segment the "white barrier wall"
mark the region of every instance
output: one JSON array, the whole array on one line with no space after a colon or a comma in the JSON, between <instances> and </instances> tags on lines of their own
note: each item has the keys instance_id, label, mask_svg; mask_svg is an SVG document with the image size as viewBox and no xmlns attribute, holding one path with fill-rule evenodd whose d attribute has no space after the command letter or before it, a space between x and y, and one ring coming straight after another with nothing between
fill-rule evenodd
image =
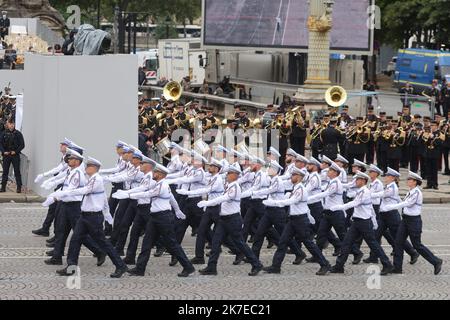
<instances>
[{"instance_id":1,"label":"white barrier wall","mask_svg":"<svg viewBox=\"0 0 450 320\"><path fill-rule=\"evenodd\" d=\"M105 167L114 166L117 159L114 153L116 141L121 139L137 146L137 88L136 55L88 56L45 56L29 54L25 57L26 61L25 75L23 131L26 145L24 153L29 159L28 187L42 196L49 193L33 183L35 175L55 166L60 158L59 143L65 136L71 139L77 144L86 148L86 154L94 157L103 162Z\"/></svg>"}]
</instances>

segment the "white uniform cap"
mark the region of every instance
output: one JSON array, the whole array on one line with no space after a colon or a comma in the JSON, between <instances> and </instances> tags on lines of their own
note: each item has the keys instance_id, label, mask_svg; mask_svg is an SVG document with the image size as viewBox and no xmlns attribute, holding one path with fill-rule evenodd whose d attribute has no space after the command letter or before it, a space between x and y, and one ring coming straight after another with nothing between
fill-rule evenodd
<instances>
[{"instance_id":1,"label":"white uniform cap","mask_svg":"<svg viewBox=\"0 0 450 320\"><path fill-rule=\"evenodd\" d=\"M388 166L386 175L395 177L399 178L401 176L399 172L389 167Z\"/></svg>"},{"instance_id":2,"label":"white uniform cap","mask_svg":"<svg viewBox=\"0 0 450 320\"><path fill-rule=\"evenodd\" d=\"M409 171L408 175L408 179L410 179L422 182L423 180L423 178L419 175L411 171Z\"/></svg>"},{"instance_id":3,"label":"white uniform cap","mask_svg":"<svg viewBox=\"0 0 450 320\"><path fill-rule=\"evenodd\" d=\"M366 168L367 166L368 165L356 159L354 159L354 162L352 166L357 166L361 168Z\"/></svg>"},{"instance_id":4,"label":"white uniform cap","mask_svg":"<svg viewBox=\"0 0 450 320\"><path fill-rule=\"evenodd\" d=\"M336 160L334 161L337 161L341 162L345 164L349 164L349 161L341 155L339 154L338 153Z\"/></svg>"},{"instance_id":5,"label":"white uniform cap","mask_svg":"<svg viewBox=\"0 0 450 320\"><path fill-rule=\"evenodd\" d=\"M273 147L269 147L271 148L269 149L268 153L277 157L281 157L281 155L278 150Z\"/></svg>"},{"instance_id":6,"label":"white uniform cap","mask_svg":"<svg viewBox=\"0 0 450 320\"><path fill-rule=\"evenodd\" d=\"M383 173L383 171L379 168L376 166L372 164L369 167L369 172L375 172L379 174L380 175L384 174Z\"/></svg>"},{"instance_id":7,"label":"white uniform cap","mask_svg":"<svg viewBox=\"0 0 450 320\"><path fill-rule=\"evenodd\" d=\"M353 177L356 179L363 179L367 181L371 180L370 179L370 177L366 174L360 171L357 171L356 175Z\"/></svg>"},{"instance_id":8,"label":"white uniform cap","mask_svg":"<svg viewBox=\"0 0 450 320\"><path fill-rule=\"evenodd\" d=\"M96 159L91 157L88 157L86 161L86 164L87 166L91 165L99 167L103 166L102 165L102 163Z\"/></svg>"}]
</instances>

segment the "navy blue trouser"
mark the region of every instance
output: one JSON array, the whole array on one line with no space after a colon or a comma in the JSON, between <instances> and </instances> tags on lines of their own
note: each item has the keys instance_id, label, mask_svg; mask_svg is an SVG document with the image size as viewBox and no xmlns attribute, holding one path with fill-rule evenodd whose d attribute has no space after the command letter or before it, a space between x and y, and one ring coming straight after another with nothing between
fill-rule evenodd
<instances>
[{"instance_id":1,"label":"navy blue trouser","mask_svg":"<svg viewBox=\"0 0 450 320\"><path fill-rule=\"evenodd\" d=\"M273 237L274 243L278 245L280 241L281 235L286 225L288 217L285 208L270 207L266 207L266 211L260 220L258 226L254 239L252 250L258 258L264 241L264 238L272 227L273 226L277 232ZM300 256L304 254L299 245L294 239L291 239L288 245L296 256Z\"/></svg>"},{"instance_id":2,"label":"navy blue trouser","mask_svg":"<svg viewBox=\"0 0 450 320\"><path fill-rule=\"evenodd\" d=\"M129 199L120 199L119 202L114 218L114 222L111 235L111 241L113 245L114 247L118 241L120 228L121 223L129 204L131 200Z\"/></svg>"},{"instance_id":3,"label":"navy blue trouser","mask_svg":"<svg viewBox=\"0 0 450 320\"><path fill-rule=\"evenodd\" d=\"M112 197L112 193L113 194L119 190L123 190L123 183L112 183L112 187L111 194L109 198L108 203L110 209L110 213L113 218L114 218L115 214L115 212L119 203L119 199L116 199ZM105 221L105 233L110 234L111 234L112 230L112 225Z\"/></svg>"},{"instance_id":4,"label":"navy blue trouser","mask_svg":"<svg viewBox=\"0 0 450 320\"><path fill-rule=\"evenodd\" d=\"M346 235L341 248L340 254L336 261L336 267L343 268L347 260L349 254L351 253L352 247L359 238L363 239L374 253L376 257L380 259L383 266L388 267L392 266L392 265L389 259L386 255L380 244L376 241L375 234L374 227L371 219L364 220L357 218L353 218L353 222Z\"/></svg>"},{"instance_id":5,"label":"navy blue trouser","mask_svg":"<svg viewBox=\"0 0 450 320\"><path fill-rule=\"evenodd\" d=\"M179 243L181 244L185 235L187 229L190 225L193 231L194 230L198 229L201 219L203 213L203 209L199 208L198 204L202 199L200 196L195 198L187 198L184 203L182 207L180 205L180 208L186 216L186 220L176 220L176 237Z\"/></svg>"},{"instance_id":6,"label":"navy blue trouser","mask_svg":"<svg viewBox=\"0 0 450 320\"><path fill-rule=\"evenodd\" d=\"M208 263L208 268L216 270L218 261L221 251L221 246L225 239L229 236L234 243L238 249L250 262L253 267L261 267L262 265L260 261L249 247L245 242L242 233L242 226L243 222L239 212L233 215L225 216L221 216L215 231L212 242L212 248Z\"/></svg>"},{"instance_id":7,"label":"navy blue trouser","mask_svg":"<svg viewBox=\"0 0 450 320\"><path fill-rule=\"evenodd\" d=\"M319 226L317 237L317 245L322 251L328 239L329 233L333 227L339 239L340 244L335 244L341 247L346 235L346 222L345 215L343 211L335 211L325 210ZM352 244L351 253L354 255L358 255L362 253L359 249L356 244Z\"/></svg>"},{"instance_id":8,"label":"navy blue trouser","mask_svg":"<svg viewBox=\"0 0 450 320\"><path fill-rule=\"evenodd\" d=\"M312 256L317 259L318 263L322 266L327 266L330 264L323 255L319 248L312 239L311 234L310 222L306 214L302 215L296 216L290 216L289 220L284 229L279 242L278 247L274 255L273 259L272 266L278 269L280 268L285 257L287 251L287 247L294 237L303 243Z\"/></svg>"},{"instance_id":9,"label":"navy blue trouser","mask_svg":"<svg viewBox=\"0 0 450 320\"><path fill-rule=\"evenodd\" d=\"M423 258L427 260L430 264L435 265L440 261L427 247L423 245L421 241L422 225L422 220L420 216L411 216L403 215L397 233L395 242L394 253L394 265L397 270L402 270L404 249L406 241L409 236L413 247Z\"/></svg>"},{"instance_id":10,"label":"navy blue trouser","mask_svg":"<svg viewBox=\"0 0 450 320\"><path fill-rule=\"evenodd\" d=\"M126 257L133 260L136 258L136 254L140 236L145 229L147 224L150 217L150 204L143 205L137 205L137 212L135 217L133 223L130 233L130 238L126 253Z\"/></svg>"},{"instance_id":11,"label":"navy blue trouser","mask_svg":"<svg viewBox=\"0 0 450 320\"><path fill-rule=\"evenodd\" d=\"M163 244L170 254L176 257L184 269L193 269L193 266L187 257L181 246L178 242L175 235L175 218L171 211L161 211L163 212L151 213L147 224L142 246L141 252L138 257L136 267L138 271L144 272L149 261L152 248L160 237L162 237Z\"/></svg>"},{"instance_id":12,"label":"navy blue trouser","mask_svg":"<svg viewBox=\"0 0 450 320\"><path fill-rule=\"evenodd\" d=\"M381 213L376 211L377 217L378 228L375 232L377 241L381 244L381 240L382 236L384 236L393 249L395 246L395 238L397 234L401 219L400 215L397 210L392 210L394 211L384 212ZM405 241L404 250L411 256L417 254L416 250L414 249L409 241ZM370 259L376 259L374 253L370 252Z\"/></svg>"},{"instance_id":13,"label":"navy blue trouser","mask_svg":"<svg viewBox=\"0 0 450 320\"><path fill-rule=\"evenodd\" d=\"M212 242L212 239L216 228L220 218L221 205L217 205L219 206L205 208L206 210L203 215L199 226L196 240L195 251L195 256L199 258L203 258L206 241ZM231 240L227 237L224 241L225 246L227 246L235 255L239 254L239 251ZM212 232L211 227L214 223L214 229Z\"/></svg>"},{"instance_id":14,"label":"navy blue trouser","mask_svg":"<svg viewBox=\"0 0 450 320\"><path fill-rule=\"evenodd\" d=\"M60 201L58 201L49 206L47 214L42 226L42 229L48 232L49 232L52 222L54 225L54 231L56 227L56 221L55 221L57 213L58 209L59 211Z\"/></svg>"},{"instance_id":15,"label":"navy blue trouser","mask_svg":"<svg viewBox=\"0 0 450 320\"><path fill-rule=\"evenodd\" d=\"M82 212L80 217L77 222L72 235L68 251L68 255L67 262L68 266L77 265L80 251L82 243L86 241L88 236L92 238L102 251L106 253L116 267L117 268L125 268L126 266L117 253L110 242L105 237L103 228L104 218L102 212L90 213L86 213Z\"/></svg>"},{"instance_id":16,"label":"navy blue trouser","mask_svg":"<svg viewBox=\"0 0 450 320\"><path fill-rule=\"evenodd\" d=\"M67 239L70 233L70 231L74 229L80 217L81 209L81 201L75 202L61 202L60 209L58 212L57 224L55 236L55 244L53 258L60 258L64 255L64 251ZM95 254L100 254L103 252L93 240L89 235L83 239L82 244Z\"/></svg>"},{"instance_id":17,"label":"navy blue trouser","mask_svg":"<svg viewBox=\"0 0 450 320\"><path fill-rule=\"evenodd\" d=\"M124 249L130 228L136 216L137 210L137 200L130 200L129 204L125 213L123 217L120 222L120 225L117 226L118 232L117 237L117 241L115 245L116 251L120 252Z\"/></svg>"},{"instance_id":18,"label":"navy blue trouser","mask_svg":"<svg viewBox=\"0 0 450 320\"><path fill-rule=\"evenodd\" d=\"M266 211L266 208L262 202L262 199L253 199L249 200L247 213L245 215L243 229L243 237L245 242L247 241L249 234L254 235L256 233L260 220ZM268 239L272 240L275 238L279 238L280 234L278 234L274 228L270 228L270 229L267 235Z\"/></svg>"},{"instance_id":19,"label":"navy blue trouser","mask_svg":"<svg viewBox=\"0 0 450 320\"><path fill-rule=\"evenodd\" d=\"M321 219L322 221L323 215L323 207L321 202L317 202L317 203L307 205L309 206L311 216L313 217L315 221L314 225L311 224L312 234L313 235L317 235L319 228ZM327 239L329 243L331 243L336 250L339 250L340 246L340 241L330 229Z\"/></svg>"}]
</instances>

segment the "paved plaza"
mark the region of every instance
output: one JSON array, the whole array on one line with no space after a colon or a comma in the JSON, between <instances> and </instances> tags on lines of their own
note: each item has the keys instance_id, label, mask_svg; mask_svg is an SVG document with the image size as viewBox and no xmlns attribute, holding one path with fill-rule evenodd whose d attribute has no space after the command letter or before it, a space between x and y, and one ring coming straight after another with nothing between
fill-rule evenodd
<instances>
[{"instance_id":1,"label":"paved plaza","mask_svg":"<svg viewBox=\"0 0 450 320\"><path fill-rule=\"evenodd\" d=\"M197 274L186 279L180 279L175 275L182 269L179 265L174 268L168 266L170 258L167 254L160 258L151 258L146 277L137 278L126 275L120 280L109 279L109 275L114 269L109 259L102 267L95 267L96 260L87 252L83 250L80 262L81 276L80 281L81 289L68 289L66 284L67 278L60 277L55 274L57 267L45 265L45 238L33 236L31 230L39 226L46 213L46 209L41 207L38 203L28 204L5 203L0 205L0 299L182 299L371 299L450 299L450 205L426 205L424 209L424 241L436 254L444 259L443 272L438 276L433 276L433 267L421 258L416 266L404 265L404 275L383 277L380 284L376 277L369 277L368 265L348 266L345 275L331 275L320 277L314 275L319 265L312 264L292 265L293 256L288 256L281 275L272 275L262 274L255 278L247 277L250 265L232 266L233 256L226 254L219 260L218 277L204 277ZM194 239L188 234L183 244L189 256L193 256ZM261 255L263 263L269 264L274 251L265 249ZM331 257L331 251L327 250L327 258L334 264L335 258Z\"/></svg>"}]
</instances>

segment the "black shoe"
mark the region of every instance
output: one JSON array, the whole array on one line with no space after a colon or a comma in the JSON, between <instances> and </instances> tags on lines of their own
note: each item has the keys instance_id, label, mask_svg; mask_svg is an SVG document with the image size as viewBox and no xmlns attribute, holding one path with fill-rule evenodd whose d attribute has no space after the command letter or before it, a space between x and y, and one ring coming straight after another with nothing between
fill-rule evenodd
<instances>
[{"instance_id":1,"label":"black shoe","mask_svg":"<svg viewBox=\"0 0 450 320\"><path fill-rule=\"evenodd\" d=\"M262 264L261 266L256 267L252 267L251 272L247 275L252 276L257 276L259 273L263 268Z\"/></svg>"},{"instance_id":2,"label":"black shoe","mask_svg":"<svg viewBox=\"0 0 450 320\"><path fill-rule=\"evenodd\" d=\"M431 186L427 186L422 189L427 190L429 190L433 188Z\"/></svg>"},{"instance_id":3,"label":"black shoe","mask_svg":"<svg viewBox=\"0 0 450 320\"><path fill-rule=\"evenodd\" d=\"M286 253L286 255L294 255L294 253L289 247Z\"/></svg>"},{"instance_id":4,"label":"black shoe","mask_svg":"<svg viewBox=\"0 0 450 320\"><path fill-rule=\"evenodd\" d=\"M246 257L242 254L239 254L239 256L238 254L233 262L233 265L240 265L243 261L244 263L245 258Z\"/></svg>"},{"instance_id":5,"label":"black shoe","mask_svg":"<svg viewBox=\"0 0 450 320\"><path fill-rule=\"evenodd\" d=\"M391 273L394 269L395 268L391 265L392 266L383 266L383 268L380 273L381 276L385 276Z\"/></svg>"},{"instance_id":6,"label":"black shoe","mask_svg":"<svg viewBox=\"0 0 450 320\"><path fill-rule=\"evenodd\" d=\"M44 264L51 265L63 265L62 260L62 258L52 258L54 257L51 258L44 261L46 263Z\"/></svg>"},{"instance_id":7,"label":"black shoe","mask_svg":"<svg viewBox=\"0 0 450 320\"><path fill-rule=\"evenodd\" d=\"M410 264L413 265L416 263L417 263L418 259L419 259L420 255L421 254L418 253L414 254L412 257L411 255Z\"/></svg>"},{"instance_id":8,"label":"black shoe","mask_svg":"<svg viewBox=\"0 0 450 320\"><path fill-rule=\"evenodd\" d=\"M325 276L330 270L331 266L329 265L325 266L322 266L316 274L316 275L321 276Z\"/></svg>"},{"instance_id":9,"label":"black shoe","mask_svg":"<svg viewBox=\"0 0 450 320\"><path fill-rule=\"evenodd\" d=\"M45 254L48 256L52 257L54 254L54 250L49 250L51 251L47 251Z\"/></svg>"},{"instance_id":10,"label":"black shoe","mask_svg":"<svg viewBox=\"0 0 450 320\"><path fill-rule=\"evenodd\" d=\"M191 233L191 237L196 237L197 235L197 229L193 229Z\"/></svg>"},{"instance_id":11,"label":"black shoe","mask_svg":"<svg viewBox=\"0 0 450 320\"><path fill-rule=\"evenodd\" d=\"M313 256L313 257L307 258L304 260L308 263L317 263L319 262L318 259Z\"/></svg>"},{"instance_id":12,"label":"black shoe","mask_svg":"<svg viewBox=\"0 0 450 320\"><path fill-rule=\"evenodd\" d=\"M327 249L328 248L330 243L327 241L323 244L323 249Z\"/></svg>"},{"instance_id":13,"label":"black shoe","mask_svg":"<svg viewBox=\"0 0 450 320\"><path fill-rule=\"evenodd\" d=\"M267 273L272 274L279 274L281 273L281 269L280 268L276 268L272 266L268 266L270 267L263 267L263 269L262 270Z\"/></svg>"},{"instance_id":14,"label":"black shoe","mask_svg":"<svg viewBox=\"0 0 450 320\"><path fill-rule=\"evenodd\" d=\"M332 256L335 257L339 256L340 252L340 248L335 248L333 253Z\"/></svg>"},{"instance_id":15,"label":"black shoe","mask_svg":"<svg viewBox=\"0 0 450 320\"><path fill-rule=\"evenodd\" d=\"M144 276L145 274L145 272L143 271L141 271L135 268L132 269L127 270L127 272L132 276Z\"/></svg>"},{"instance_id":16,"label":"black shoe","mask_svg":"<svg viewBox=\"0 0 450 320\"><path fill-rule=\"evenodd\" d=\"M136 263L134 258L126 257L123 260L123 262L127 265L135 265Z\"/></svg>"},{"instance_id":17,"label":"black shoe","mask_svg":"<svg viewBox=\"0 0 450 320\"><path fill-rule=\"evenodd\" d=\"M273 248L275 244L271 241L268 241L267 249L272 249Z\"/></svg>"},{"instance_id":18,"label":"black shoe","mask_svg":"<svg viewBox=\"0 0 450 320\"><path fill-rule=\"evenodd\" d=\"M201 265L205 264L205 259L202 257L195 257L191 259L190 262L195 265Z\"/></svg>"},{"instance_id":19,"label":"black shoe","mask_svg":"<svg viewBox=\"0 0 450 320\"><path fill-rule=\"evenodd\" d=\"M370 258L370 257L365 259L364 258L363 263L368 264L378 264L378 259Z\"/></svg>"},{"instance_id":20,"label":"black shoe","mask_svg":"<svg viewBox=\"0 0 450 320\"><path fill-rule=\"evenodd\" d=\"M54 243L56 239L55 236L52 237L46 240L46 243Z\"/></svg>"},{"instance_id":21,"label":"black shoe","mask_svg":"<svg viewBox=\"0 0 450 320\"><path fill-rule=\"evenodd\" d=\"M17 195L18 194L22 193L22 189L21 188L17 188L16 191Z\"/></svg>"},{"instance_id":22,"label":"black shoe","mask_svg":"<svg viewBox=\"0 0 450 320\"><path fill-rule=\"evenodd\" d=\"M400 269L396 269L394 268L391 273L394 274L403 274L402 270Z\"/></svg>"},{"instance_id":23,"label":"black shoe","mask_svg":"<svg viewBox=\"0 0 450 320\"><path fill-rule=\"evenodd\" d=\"M62 269L56 271L57 274L61 276L70 276L74 274L75 274L75 270L71 270L73 271L71 272L68 271L68 267L66 267Z\"/></svg>"},{"instance_id":24,"label":"black shoe","mask_svg":"<svg viewBox=\"0 0 450 320\"><path fill-rule=\"evenodd\" d=\"M438 263L434 266L434 275L438 275L441 272L443 261L442 259L439 259Z\"/></svg>"},{"instance_id":25,"label":"black shoe","mask_svg":"<svg viewBox=\"0 0 450 320\"><path fill-rule=\"evenodd\" d=\"M189 275L194 273L195 271L195 269L193 268L191 269L183 269L181 273L178 274L178 277L188 277Z\"/></svg>"},{"instance_id":26,"label":"black shoe","mask_svg":"<svg viewBox=\"0 0 450 320\"><path fill-rule=\"evenodd\" d=\"M170 266L172 267L177 265L178 261L176 257L172 256L171 260L169 264L169 266Z\"/></svg>"},{"instance_id":27,"label":"black shoe","mask_svg":"<svg viewBox=\"0 0 450 320\"><path fill-rule=\"evenodd\" d=\"M165 250L164 248L159 248L159 250L158 248L154 254L154 257L160 257L164 254Z\"/></svg>"},{"instance_id":28,"label":"black shoe","mask_svg":"<svg viewBox=\"0 0 450 320\"><path fill-rule=\"evenodd\" d=\"M357 265L360 264L364 255L362 252L361 253L355 256L353 261L352 263L353 265Z\"/></svg>"},{"instance_id":29,"label":"black shoe","mask_svg":"<svg viewBox=\"0 0 450 320\"><path fill-rule=\"evenodd\" d=\"M202 275L212 276L216 276L217 274L217 270L215 269L211 269L213 268L206 267L205 269L199 270L199 273Z\"/></svg>"},{"instance_id":30,"label":"black shoe","mask_svg":"<svg viewBox=\"0 0 450 320\"><path fill-rule=\"evenodd\" d=\"M55 246L55 242L50 242L52 243L46 243L46 247L50 248L54 248Z\"/></svg>"},{"instance_id":31,"label":"black shoe","mask_svg":"<svg viewBox=\"0 0 450 320\"><path fill-rule=\"evenodd\" d=\"M395 256L393 255L395 254L393 250L390 254L390 256Z\"/></svg>"},{"instance_id":32,"label":"black shoe","mask_svg":"<svg viewBox=\"0 0 450 320\"><path fill-rule=\"evenodd\" d=\"M0 189L0 193L5 193L6 192L6 188L1 187L3 188Z\"/></svg>"},{"instance_id":33,"label":"black shoe","mask_svg":"<svg viewBox=\"0 0 450 320\"><path fill-rule=\"evenodd\" d=\"M116 268L116 270L109 276L112 278L121 278L128 270L127 266L122 268Z\"/></svg>"},{"instance_id":34,"label":"black shoe","mask_svg":"<svg viewBox=\"0 0 450 320\"><path fill-rule=\"evenodd\" d=\"M302 253L304 254L296 256L296 258L293 262L293 265L299 265L305 260L306 256L306 254Z\"/></svg>"},{"instance_id":35,"label":"black shoe","mask_svg":"<svg viewBox=\"0 0 450 320\"><path fill-rule=\"evenodd\" d=\"M42 229L33 230L32 233L39 236L48 237L49 235L49 231L45 230L41 228Z\"/></svg>"},{"instance_id":36,"label":"black shoe","mask_svg":"<svg viewBox=\"0 0 450 320\"><path fill-rule=\"evenodd\" d=\"M104 253L101 253L97 254L97 265L98 267L102 266L105 262L106 260L106 256L108 256Z\"/></svg>"},{"instance_id":37,"label":"black shoe","mask_svg":"<svg viewBox=\"0 0 450 320\"><path fill-rule=\"evenodd\" d=\"M340 268L336 266L334 266L328 271L331 273L340 274L344 274L344 272L345 272L343 267L340 267Z\"/></svg>"},{"instance_id":38,"label":"black shoe","mask_svg":"<svg viewBox=\"0 0 450 320\"><path fill-rule=\"evenodd\" d=\"M447 171L442 174L445 176L450 176L450 171Z\"/></svg>"},{"instance_id":39,"label":"black shoe","mask_svg":"<svg viewBox=\"0 0 450 320\"><path fill-rule=\"evenodd\" d=\"M207 257L210 257L211 253L211 251L209 251L205 253L206 258Z\"/></svg>"}]
</instances>

